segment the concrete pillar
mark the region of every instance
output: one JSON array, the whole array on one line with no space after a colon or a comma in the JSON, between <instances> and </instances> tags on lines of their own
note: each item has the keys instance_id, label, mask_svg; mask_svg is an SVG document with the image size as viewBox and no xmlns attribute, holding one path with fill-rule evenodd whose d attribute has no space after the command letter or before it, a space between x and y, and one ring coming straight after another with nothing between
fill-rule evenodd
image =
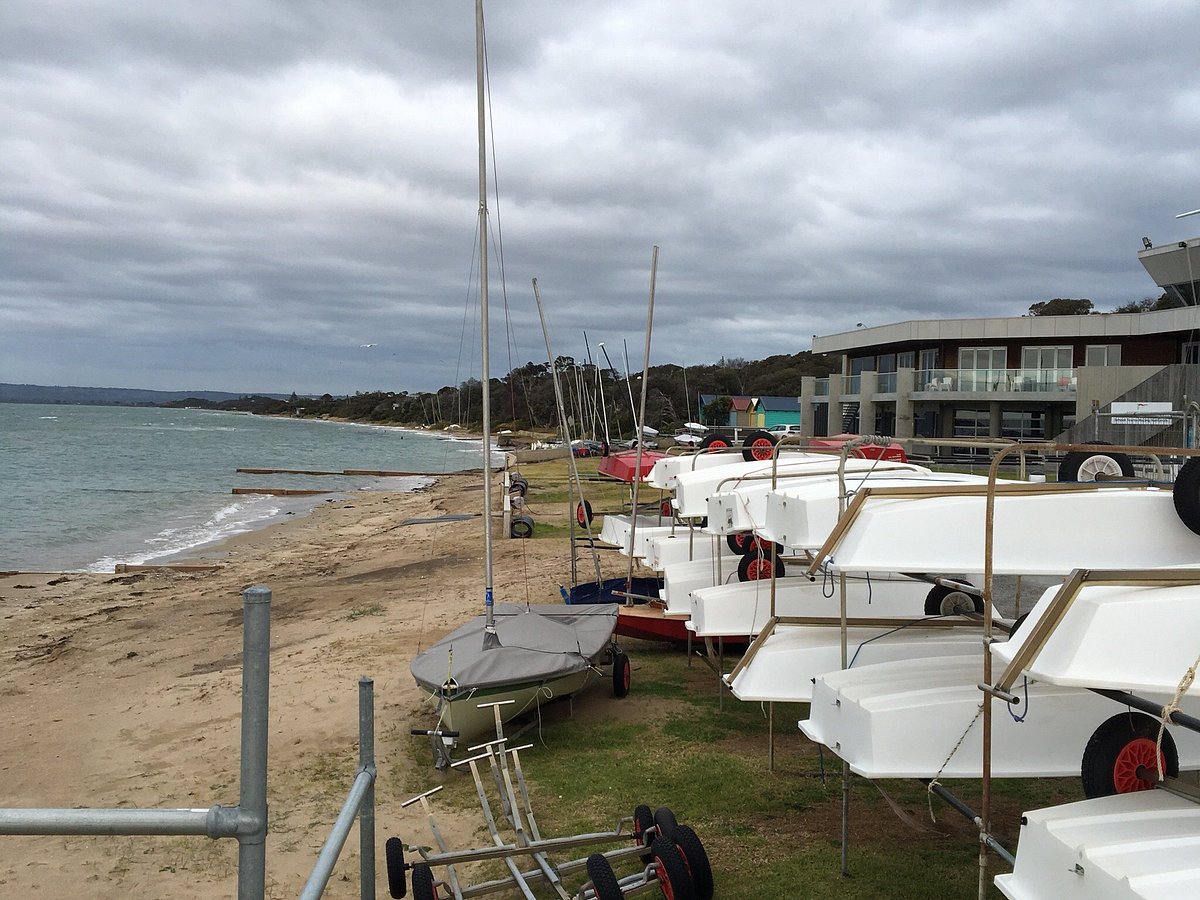
<instances>
[{"instance_id":1,"label":"concrete pillar","mask_svg":"<svg viewBox=\"0 0 1200 900\"><path fill-rule=\"evenodd\" d=\"M915 436L914 407L912 394L916 387L916 369L902 368L897 371L896 384L896 412L895 437L902 438L909 438Z\"/></svg>"},{"instance_id":2,"label":"concrete pillar","mask_svg":"<svg viewBox=\"0 0 1200 900\"><path fill-rule=\"evenodd\" d=\"M803 438L809 438L815 436L815 417L816 413L814 401L816 390L816 378L812 376L802 376L801 383L801 394L799 399L800 407L800 419Z\"/></svg>"},{"instance_id":3,"label":"concrete pillar","mask_svg":"<svg viewBox=\"0 0 1200 900\"><path fill-rule=\"evenodd\" d=\"M866 434L875 434L875 419L876 407L875 396L877 392L878 376L876 372L868 371L860 374L859 415L859 433Z\"/></svg>"}]
</instances>

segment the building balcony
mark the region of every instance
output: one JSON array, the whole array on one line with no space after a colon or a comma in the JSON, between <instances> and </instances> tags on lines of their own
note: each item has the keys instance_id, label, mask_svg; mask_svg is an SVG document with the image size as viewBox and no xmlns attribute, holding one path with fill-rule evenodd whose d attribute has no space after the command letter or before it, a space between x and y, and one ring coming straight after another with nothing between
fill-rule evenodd
<instances>
[{"instance_id":1,"label":"building balcony","mask_svg":"<svg viewBox=\"0 0 1200 900\"><path fill-rule=\"evenodd\" d=\"M1064 394L1074 395L1077 391L1077 380L1075 369L989 369L985 370L951 369L918 370L913 396L934 400L938 394L951 393L960 394L1014 394L1025 396L1030 394L1051 395L1053 399L1067 399Z\"/></svg>"}]
</instances>

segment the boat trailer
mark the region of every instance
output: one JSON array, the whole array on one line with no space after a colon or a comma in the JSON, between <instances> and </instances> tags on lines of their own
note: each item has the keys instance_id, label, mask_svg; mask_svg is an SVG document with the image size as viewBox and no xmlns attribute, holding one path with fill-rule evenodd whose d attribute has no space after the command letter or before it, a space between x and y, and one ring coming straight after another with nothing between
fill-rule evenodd
<instances>
[{"instance_id":1,"label":"boat trailer","mask_svg":"<svg viewBox=\"0 0 1200 900\"><path fill-rule=\"evenodd\" d=\"M470 767L479 804L492 844L463 850L450 850L438 826L430 800L443 786L418 794L400 805L421 804L436 848L406 845L420 856L420 862L405 862L406 844L398 837L390 837L385 844L389 891L392 898L406 898L410 881L413 900L459 900L504 892L536 900L532 885L548 885L556 900L614 900L657 891L670 900L711 900L714 891L711 867L702 843L690 827L678 823L672 811L665 806L652 813L648 805L639 805L631 815L619 819L613 829L551 838L543 837L533 809L519 752L534 745L507 748L499 708L504 702L490 704L496 717L497 739L468 748L475 755L451 764L453 768ZM485 860L501 860L509 872L504 877L465 885L457 866ZM551 861L550 854L583 847L615 843L630 845L560 862ZM563 878L585 872L588 880L574 892L567 891ZM613 863L637 861L630 873L618 878ZM495 789L490 794L482 767L485 760ZM416 733L438 735L417 728ZM444 867L439 878L433 870Z\"/></svg>"}]
</instances>

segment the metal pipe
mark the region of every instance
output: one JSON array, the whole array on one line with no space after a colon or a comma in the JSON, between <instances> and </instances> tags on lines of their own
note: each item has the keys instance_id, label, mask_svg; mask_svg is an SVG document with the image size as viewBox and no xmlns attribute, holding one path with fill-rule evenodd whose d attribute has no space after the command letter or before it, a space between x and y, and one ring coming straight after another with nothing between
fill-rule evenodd
<instances>
[{"instance_id":1,"label":"metal pipe","mask_svg":"<svg viewBox=\"0 0 1200 900\"><path fill-rule=\"evenodd\" d=\"M377 775L375 759L374 710L373 679L361 677L359 681L359 770L363 773L369 773L371 778L359 809L360 851L360 900L375 900L376 893L375 888L375 782Z\"/></svg>"},{"instance_id":2,"label":"metal pipe","mask_svg":"<svg viewBox=\"0 0 1200 900\"><path fill-rule=\"evenodd\" d=\"M643 451L643 442L641 438L641 430L645 421L645 409L648 380L648 371L652 332L658 253L659 246L653 245L646 330L645 328L643 369L639 411L636 417L637 438L631 500L633 506L630 525L630 552L626 583L631 586L634 561L634 541L636 533L639 488L641 480L641 466Z\"/></svg>"},{"instance_id":3,"label":"metal pipe","mask_svg":"<svg viewBox=\"0 0 1200 900\"><path fill-rule=\"evenodd\" d=\"M239 845L238 900L255 900L265 895L265 843L268 819L267 800L267 771L271 589L257 584L243 590L243 660L239 821L238 837Z\"/></svg>"},{"instance_id":4,"label":"metal pipe","mask_svg":"<svg viewBox=\"0 0 1200 900\"><path fill-rule=\"evenodd\" d=\"M321 897L358 813L365 802L367 794L373 790L374 772L360 769L329 835L322 847L313 870L300 895L300 900L316 900ZM370 886L370 897L374 897L374 868L369 873L363 870L362 896L367 898L366 887Z\"/></svg>"},{"instance_id":5,"label":"metal pipe","mask_svg":"<svg viewBox=\"0 0 1200 900\"><path fill-rule=\"evenodd\" d=\"M237 832L236 816L219 816L220 806L209 809L24 809L18 808L0 809L0 835L206 835L214 838L235 836Z\"/></svg>"}]
</instances>

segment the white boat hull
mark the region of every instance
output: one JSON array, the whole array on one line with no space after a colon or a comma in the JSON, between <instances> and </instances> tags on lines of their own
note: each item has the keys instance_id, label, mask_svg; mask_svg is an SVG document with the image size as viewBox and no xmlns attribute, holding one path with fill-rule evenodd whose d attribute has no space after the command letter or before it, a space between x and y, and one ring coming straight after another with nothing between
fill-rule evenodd
<instances>
[{"instance_id":1,"label":"white boat hull","mask_svg":"<svg viewBox=\"0 0 1200 900\"><path fill-rule=\"evenodd\" d=\"M666 614L674 616L689 616L691 612L690 598L693 590L710 587L719 583L737 582L738 577L737 570L741 557L732 553L698 560L671 563L662 568L664 584L659 596L666 604Z\"/></svg>"},{"instance_id":2,"label":"white boat hull","mask_svg":"<svg viewBox=\"0 0 1200 900\"><path fill-rule=\"evenodd\" d=\"M1193 900L1200 895L1200 804L1157 789L1098 798L1025 813L1013 872L995 877L996 885L1008 900Z\"/></svg>"},{"instance_id":3,"label":"white boat hull","mask_svg":"<svg viewBox=\"0 0 1200 900\"><path fill-rule=\"evenodd\" d=\"M813 740L829 747L861 775L871 778L914 777L981 778L982 720L976 715L982 703L980 654L968 656L902 660L829 673L818 678L814 687L809 719L800 723L801 730ZM1083 689L1029 682L1028 700L1011 711L1025 720L1017 723L1001 701L993 705L992 776L997 777L1050 777L1079 775L1083 751L1096 728L1121 709L1113 701ZM1174 727L1181 768L1200 768L1200 735ZM1020 683L1012 691L1025 699L1025 686ZM1163 703L1170 698L1151 697Z\"/></svg>"},{"instance_id":4,"label":"white boat hull","mask_svg":"<svg viewBox=\"0 0 1200 900\"><path fill-rule=\"evenodd\" d=\"M727 556L729 552L724 540L696 530L690 532L685 528L679 528L672 534L655 535L646 543L646 551L643 555L645 566L660 572L670 565L684 562L710 560L718 556Z\"/></svg>"}]
</instances>

